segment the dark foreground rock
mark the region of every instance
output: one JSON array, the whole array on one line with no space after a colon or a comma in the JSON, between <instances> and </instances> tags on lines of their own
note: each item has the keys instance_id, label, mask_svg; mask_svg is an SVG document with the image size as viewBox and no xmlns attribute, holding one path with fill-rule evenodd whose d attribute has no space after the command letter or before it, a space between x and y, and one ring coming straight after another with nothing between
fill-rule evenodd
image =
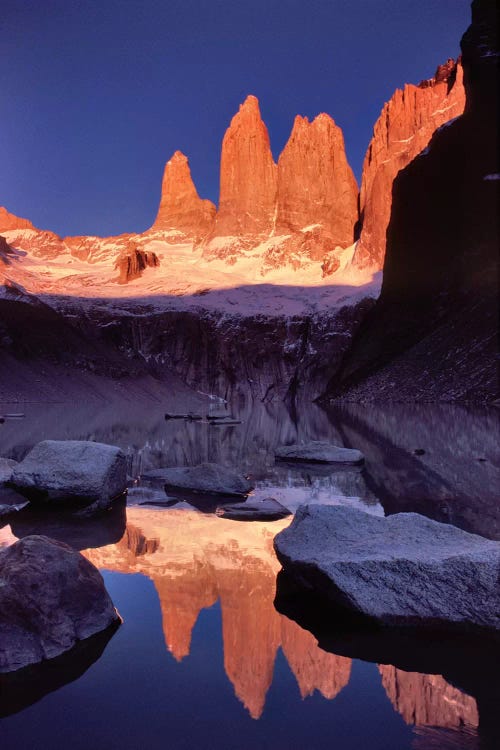
<instances>
[{"instance_id":1,"label":"dark foreground rock","mask_svg":"<svg viewBox=\"0 0 500 750\"><path fill-rule=\"evenodd\" d=\"M119 616L104 586L103 580L98 570L79 553L62 543L42 536L29 536L0 552L0 672L8 672L55 657L72 648L77 642L100 632L119 621Z\"/></svg>"},{"instance_id":2,"label":"dark foreground rock","mask_svg":"<svg viewBox=\"0 0 500 750\"><path fill-rule=\"evenodd\" d=\"M142 476L148 479L162 479L165 483L165 489L183 490L197 493L233 496L246 496L253 488L250 482L231 470L217 464L204 463L193 467L180 467L157 469L146 472Z\"/></svg>"},{"instance_id":3,"label":"dark foreground rock","mask_svg":"<svg viewBox=\"0 0 500 750\"><path fill-rule=\"evenodd\" d=\"M330 463L359 464L363 462L364 458L363 454L358 450L339 447L326 442L318 441L313 441L306 444L286 446L281 446L276 449L275 454L276 459L280 461L295 462L318 463Z\"/></svg>"},{"instance_id":4,"label":"dark foreground rock","mask_svg":"<svg viewBox=\"0 0 500 750\"><path fill-rule=\"evenodd\" d=\"M284 570L304 588L315 590L349 616L384 626L407 626L448 627L460 630L479 629L500 632L500 544L412 513L401 513L383 519L357 510L340 507L310 505L300 507L291 525L275 537L275 550Z\"/></svg>"},{"instance_id":5,"label":"dark foreground rock","mask_svg":"<svg viewBox=\"0 0 500 750\"><path fill-rule=\"evenodd\" d=\"M281 519L291 515L291 511L273 498L266 498L262 499L253 499L240 503L229 505L224 505L217 509L217 515L230 520L249 521L272 521Z\"/></svg>"},{"instance_id":6,"label":"dark foreground rock","mask_svg":"<svg viewBox=\"0 0 500 750\"><path fill-rule=\"evenodd\" d=\"M47 440L37 444L24 459L13 470L10 482L31 499L36 499L58 503L62 501L77 501L96 510L106 509L111 504L112 500L124 492L127 486L126 461L125 455L118 447L87 441L57 441Z\"/></svg>"},{"instance_id":7,"label":"dark foreground rock","mask_svg":"<svg viewBox=\"0 0 500 750\"><path fill-rule=\"evenodd\" d=\"M98 661L120 624L120 621L97 634L77 643L72 649L57 657L12 672L0 674L0 719L17 713L32 705L51 693L78 679Z\"/></svg>"}]
</instances>

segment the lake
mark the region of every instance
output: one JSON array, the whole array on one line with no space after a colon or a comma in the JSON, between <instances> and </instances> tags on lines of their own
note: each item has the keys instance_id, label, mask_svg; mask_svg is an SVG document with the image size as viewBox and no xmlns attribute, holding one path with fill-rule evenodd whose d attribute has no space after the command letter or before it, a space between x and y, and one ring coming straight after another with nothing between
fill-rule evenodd
<instances>
[{"instance_id":1,"label":"lake","mask_svg":"<svg viewBox=\"0 0 500 750\"><path fill-rule=\"evenodd\" d=\"M129 504L119 503L102 518L78 522L59 513L21 512L0 527L0 546L32 533L41 533L70 543L100 568L123 623L114 633L104 633L80 644L73 652L43 665L0 677L0 738L2 750L50 748L261 748L406 750L494 747L499 679L474 642L453 652L454 644L369 644L330 636L328 623L320 634L276 599L276 581L280 568L273 551L273 536L290 522L237 522L216 516L217 502L191 497L164 508L154 503L165 492L160 484L139 479L147 469L212 461L237 468L255 480L257 497L274 497L293 511L303 502L345 504L380 515L413 510L491 538L500 538L498 411L445 405L344 405L327 412L309 403L289 412L283 404L233 403L231 410L242 424L222 427L195 421L165 420L162 403L115 401L100 403L0 405L0 413L23 412L25 417L8 419L0 428L0 455L20 460L34 443L46 438L94 440L121 446L128 454L130 481ZM338 469L274 464L275 445L310 439L326 440L362 450L367 460L363 468Z\"/></svg>"}]
</instances>

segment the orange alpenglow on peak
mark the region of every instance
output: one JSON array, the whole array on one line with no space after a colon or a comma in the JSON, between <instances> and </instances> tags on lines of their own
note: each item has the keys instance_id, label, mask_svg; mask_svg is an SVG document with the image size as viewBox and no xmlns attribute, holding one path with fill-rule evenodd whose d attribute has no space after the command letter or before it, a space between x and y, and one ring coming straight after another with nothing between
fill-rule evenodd
<instances>
[{"instance_id":1,"label":"orange alpenglow on peak","mask_svg":"<svg viewBox=\"0 0 500 750\"><path fill-rule=\"evenodd\" d=\"M391 214L393 183L399 172L403 169L426 148L436 129L462 114L465 107L465 91L463 81L463 69L460 61L449 60L443 65L439 66L434 77L417 85L406 84L403 89L396 90L391 99L385 104L373 130L373 135L364 159L360 201L362 229L353 263L359 267L374 267L379 269L383 267L386 244L386 233Z\"/></svg>"},{"instance_id":2,"label":"orange alpenglow on peak","mask_svg":"<svg viewBox=\"0 0 500 750\"><path fill-rule=\"evenodd\" d=\"M11 213L4 207L0 205L0 231L8 231L18 229L35 229L31 221L27 219L19 217Z\"/></svg>"},{"instance_id":3,"label":"orange alpenglow on peak","mask_svg":"<svg viewBox=\"0 0 500 750\"><path fill-rule=\"evenodd\" d=\"M346 158L343 132L329 115L321 113L310 123L307 117L297 116L289 139L278 161L278 199L276 234L294 232L308 226L319 224L332 237L332 247L338 245L345 247L353 243L355 225L358 219L358 185Z\"/></svg>"},{"instance_id":4,"label":"orange alpenglow on peak","mask_svg":"<svg viewBox=\"0 0 500 750\"><path fill-rule=\"evenodd\" d=\"M270 232L273 226L277 189L277 167L273 160L267 128L261 118L259 103L256 97L248 96L232 120L223 140L221 157L220 178L220 199L214 234L218 236L239 236L247 234L265 234Z\"/></svg>"},{"instance_id":5,"label":"orange alpenglow on peak","mask_svg":"<svg viewBox=\"0 0 500 750\"><path fill-rule=\"evenodd\" d=\"M211 201L200 198L193 182L187 157L177 150L166 164L163 176L161 198L158 213L152 228L156 230L177 230L194 239L201 239L209 232L213 224L216 210L215 206Z\"/></svg>"}]
</instances>

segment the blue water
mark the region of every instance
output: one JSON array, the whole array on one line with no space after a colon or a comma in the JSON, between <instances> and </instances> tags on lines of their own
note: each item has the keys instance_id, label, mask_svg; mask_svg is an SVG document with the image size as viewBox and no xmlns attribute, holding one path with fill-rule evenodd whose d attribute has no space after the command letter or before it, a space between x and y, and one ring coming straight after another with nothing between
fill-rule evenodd
<instances>
[{"instance_id":1,"label":"blue water","mask_svg":"<svg viewBox=\"0 0 500 750\"><path fill-rule=\"evenodd\" d=\"M56 690L41 671L16 688L17 702L8 701L9 679L0 683L0 750L108 750L112 749L281 750L471 750L479 747L478 708L474 697L438 674L409 675L400 669L324 653L312 635L274 610L273 603L278 566L272 552L272 536L284 523L260 525L227 521L193 509L172 511L135 505L101 523L87 521L79 525L19 515L8 530L14 537L46 532L77 547L103 570L106 586L124 622L101 651L90 657L82 674L71 670L71 656L60 664ZM46 438L94 439L120 445L127 451L132 475L159 465L192 464L208 458L253 474L258 491L295 505L310 497L317 502L344 502L379 514L411 509L491 537L499 537L498 482L500 467L495 451L498 416L492 411L473 413L460 408L389 407L385 410L366 408L328 415L313 406L294 420L280 407L260 405L242 414L242 426L214 429L202 424L166 423L157 408L86 414L84 407L25 405L26 419L4 425L0 435L0 455L20 459L34 442ZM362 448L367 460L364 470L325 474L273 466L274 444L300 439L325 439Z\"/></svg>"}]
</instances>

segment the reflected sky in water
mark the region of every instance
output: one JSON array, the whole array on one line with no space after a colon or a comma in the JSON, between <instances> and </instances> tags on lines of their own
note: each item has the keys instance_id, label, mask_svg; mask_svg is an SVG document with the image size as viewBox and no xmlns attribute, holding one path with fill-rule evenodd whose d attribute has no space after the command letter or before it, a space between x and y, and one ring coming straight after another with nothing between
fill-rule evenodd
<instances>
[{"instance_id":1,"label":"reflected sky in water","mask_svg":"<svg viewBox=\"0 0 500 750\"><path fill-rule=\"evenodd\" d=\"M191 509L164 509L141 505L133 491L129 508L115 508L105 521L69 522L58 516L20 513L0 530L0 546L29 533L47 533L75 546L104 571L107 586L125 622L107 643L90 644L85 654L68 655L61 662L54 680L41 670L0 678L1 748L110 748L322 748L387 750L478 747L479 712L476 700L440 674L407 672L393 664L380 665L323 650L313 635L273 607L278 565L272 549L272 536L289 522L243 524ZM0 432L0 455L21 459L31 445L45 438L93 439L122 446L128 453L131 478L150 468L210 460L237 467L255 477L257 494L272 495L292 508L304 501L349 503L378 514L414 509L480 533L487 522L490 537L498 533L498 506L492 494L499 471L495 445L496 412L472 412L459 408L343 408L329 414L312 405L293 419L281 404L233 407L243 424L230 428L164 420L162 409L142 404L126 410L113 403L100 408L25 405L26 419L7 422ZM364 470L327 470L273 465L274 445L319 438L360 448L367 456Z\"/></svg>"}]
</instances>

